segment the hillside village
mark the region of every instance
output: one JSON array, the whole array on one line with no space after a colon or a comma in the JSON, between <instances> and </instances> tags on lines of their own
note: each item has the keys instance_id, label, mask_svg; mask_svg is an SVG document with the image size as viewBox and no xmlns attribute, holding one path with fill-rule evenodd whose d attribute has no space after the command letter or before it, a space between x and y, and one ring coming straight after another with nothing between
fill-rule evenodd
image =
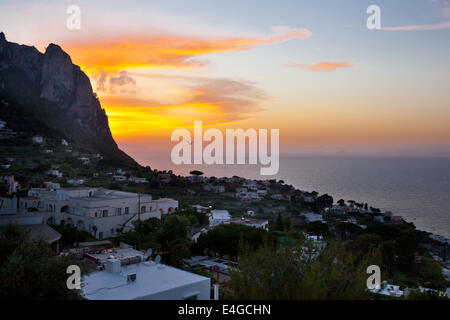
<instances>
[{"instance_id":1,"label":"hillside village","mask_svg":"<svg viewBox=\"0 0 450 320\"><path fill-rule=\"evenodd\" d=\"M2 143L0 217L0 229L12 223L31 231L31 236L45 239L50 245L55 255L74 255L95 273L119 268L103 256L113 256L125 266L130 265L127 261L144 261L144 253L153 247L167 267L164 272L177 273L179 268L203 275L207 275L226 290L233 268L237 267L237 249L222 248L212 245L215 231L230 226L259 230L279 242L304 238L319 249L334 240L353 241L365 233L383 235L387 230L412 235L419 241L413 255L416 271L424 267L423 261L440 266L444 280L428 282L403 276L402 283L389 284L386 280L376 294L399 298L407 295L410 286L417 287L422 291L448 288L442 281L449 281L448 240L420 231L400 217L356 201L334 200L330 195L298 190L282 181L270 180L259 181L236 177L204 177L202 172L194 170L189 177L179 176L170 171L153 170L149 167L117 167L106 162L100 153L93 154L64 139L54 139L39 135L22 137L30 143ZM185 248L188 252L174 258L173 253L163 250L178 250L159 244L155 239L140 241L136 236L143 228L154 224L153 220L165 221L169 215L185 219L189 245ZM201 277L192 279L193 285L205 283ZM389 281L400 280L393 277Z\"/></svg>"}]
</instances>

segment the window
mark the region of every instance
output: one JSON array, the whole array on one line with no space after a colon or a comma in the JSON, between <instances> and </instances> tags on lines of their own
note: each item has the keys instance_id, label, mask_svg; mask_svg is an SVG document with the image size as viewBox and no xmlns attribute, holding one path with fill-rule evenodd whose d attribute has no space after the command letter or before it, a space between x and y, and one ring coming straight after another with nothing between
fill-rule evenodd
<instances>
[{"instance_id":1,"label":"window","mask_svg":"<svg viewBox=\"0 0 450 320\"><path fill-rule=\"evenodd\" d=\"M111 229L110 231L111 235L114 235L114 229Z\"/></svg>"},{"instance_id":2,"label":"window","mask_svg":"<svg viewBox=\"0 0 450 320\"><path fill-rule=\"evenodd\" d=\"M103 232L99 232L99 239L103 239Z\"/></svg>"},{"instance_id":3,"label":"window","mask_svg":"<svg viewBox=\"0 0 450 320\"><path fill-rule=\"evenodd\" d=\"M129 214L129 207L125 207L125 215Z\"/></svg>"},{"instance_id":4,"label":"window","mask_svg":"<svg viewBox=\"0 0 450 320\"><path fill-rule=\"evenodd\" d=\"M108 210L103 210L103 217L108 217Z\"/></svg>"},{"instance_id":5,"label":"window","mask_svg":"<svg viewBox=\"0 0 450 320\"><path fill-rule=\"evenodd\" d=\"M117 208L117 215L121 215L122 213L122 208Z\"/></svg>"},{"instance_id":6,"label":"window","mask_svg":"<svg viewBox=\"0 0 450 320\"><path fill-rule=\"evenodd\" d=\"M146 211L146 206L142 206L141 209L141 213L147 212Z\"/></svg>"}]
</instances>

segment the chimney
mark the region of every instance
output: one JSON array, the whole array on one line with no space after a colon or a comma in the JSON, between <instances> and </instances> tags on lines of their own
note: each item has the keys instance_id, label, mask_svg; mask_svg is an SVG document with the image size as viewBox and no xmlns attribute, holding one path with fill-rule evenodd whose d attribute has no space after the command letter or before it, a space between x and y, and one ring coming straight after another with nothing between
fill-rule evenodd
<instances>
[{"instance_id":1,"label":"chimney","mask_svg":"<svg viewBox=\"0 0 450 320\"><path fill-rule=\"evenodd\" d=\"M120 260L113 258L109 258L106 263L106 271L112 273L116 274L121 272L121 264Z\"/></svg>"}]
</instances>

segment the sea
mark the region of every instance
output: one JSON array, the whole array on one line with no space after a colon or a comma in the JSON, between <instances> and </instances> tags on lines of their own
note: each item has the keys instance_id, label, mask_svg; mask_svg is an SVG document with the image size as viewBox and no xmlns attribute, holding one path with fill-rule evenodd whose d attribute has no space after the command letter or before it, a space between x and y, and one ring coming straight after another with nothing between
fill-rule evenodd
<instances>
[{"instance_id":1,"label":"sea","mask_svg":"<svg viewBox=\"0 0 450 320\"><path fill-rule=\"evenodd\" d=\"M382 210L390 211L395 215L400 215L408 222L412 222L419 229L450 238L450 157L423 157L327 156L321 156L284 154L280 155L280 164L278 173L273 176L260 176L260 165L173 165L168 154L147 153L143 156L141 152L135 159L143 165L150 165L152 169L165 170L172 170L175 174L188 175L191 170L199 170L203 172L205 176L230 177L234 175L254 179L277 179L305 191L316 191L321 194L328 193L336 200L342 199L365 203ZM132 150L127 150L130 155L134 156Z\"/></svg>"}]
</instances>

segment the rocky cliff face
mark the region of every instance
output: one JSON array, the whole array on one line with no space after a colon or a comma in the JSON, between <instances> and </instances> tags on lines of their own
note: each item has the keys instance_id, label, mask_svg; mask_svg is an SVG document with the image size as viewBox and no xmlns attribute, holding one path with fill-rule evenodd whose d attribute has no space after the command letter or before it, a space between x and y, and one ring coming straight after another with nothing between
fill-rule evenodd
<instances>
[{"instance_id":1,"label":"rocky cliff face","mask_svg":"<svg viewBox=\"0 0 450 320\"><path fill-rule=\"evenodd\" d=\"M79 66L73 64L69 55L57 45L51 43L43 54L34 47L13 43L6 40L5 35L1 31L0 36L0 88L11 88L11 77L3 76L7 74L13 74L16 81L20 81L23 85L35 92L39 101L47 102L64 113L68 121L75 122L82 130L84 136L89 136L87 143L95 146L98 151L106 152L110 151L113 155L134 163L132 159L119 150L111 135L107 116L99 101L94 94L89 79Z\"/></svg>"}]
</instances>

